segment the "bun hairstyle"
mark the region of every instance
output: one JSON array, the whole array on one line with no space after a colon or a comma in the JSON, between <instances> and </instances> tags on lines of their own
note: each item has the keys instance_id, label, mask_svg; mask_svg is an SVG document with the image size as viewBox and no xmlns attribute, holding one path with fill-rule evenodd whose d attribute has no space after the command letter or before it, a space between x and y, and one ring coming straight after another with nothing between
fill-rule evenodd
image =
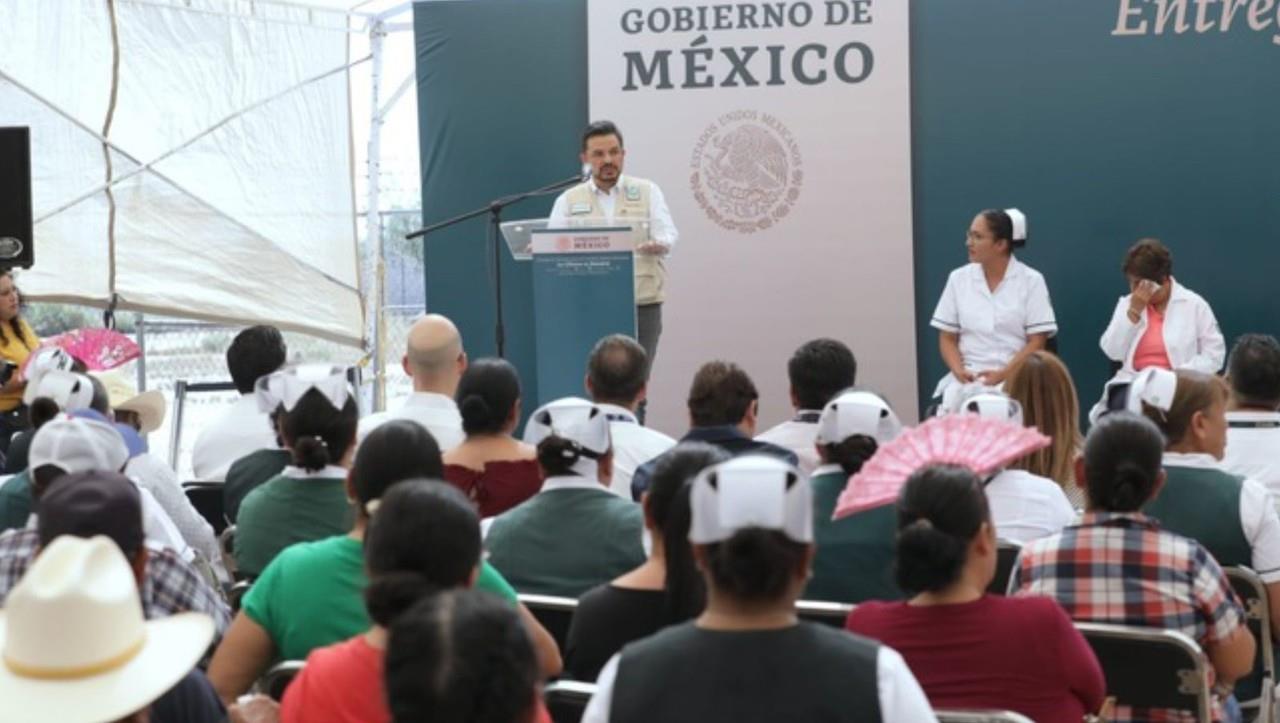
<instances>
[{"instance_id":1,"label":"bun hairstyle","mask_svg":"<svg viewBox=\"0 0 1280 723\"><path fill-rule=\"evenodd\" d=\"M969 545L984 523L990 520L988 504L979 479L973 471L965 467L950 465L932 465L916 471L907 481L898 500L898 527L895 561L895 574L898 587L910 594L943 590L958 580L966 560Z\"/></svg>"},{"instance_id":2,"label":"bun hairstyle","mask_svg":"<svg viewBox=\"0 0 1280 723\"><path fill-rule=\"evenodd\" d=\"M878 444L875 438L867 435L857 434L849 437L838 443L823 445L823 451L827 460L831 463L840 465L844 473L850 475L857 474L865 463L878 450Z\"/></svg>"},{"instance_id":3,"label":"bun hairstyle","mask_svg":"<svg viewBox=\"0 0 1280 723\"><path fill-rule=\"evenodd\" d=\"M358 420L358 411L354 397L348 397L342 409L335 409L322 392L316 389L309 389L299 400L293 409L281 412L281 429L283 440L292 452L293 464L308 471L317 472L342 460L354 442Z\"/></svg>"},{"instance_id":4,"label":"bun hairstyle","mask_svg":"<svg viewBox=\"0 0 1280 723\"><path fill-rule=\"evenodd\" d=\"M661 532L666 571L664 590L664 620L667 625L683 622L697 616L705 606L705 585L693 559L689 535L691 520L690 492L692 480L704 469L728 460L730 456L720 448L700 442L684 442L657 459L644 505L646 513L654 526Z\"/></svg>"},{"instance_id":5,"label":"bun hairstyle","mask_svg":"<svg viewBox=\"0 0 1280 723\"><path fill-rule=\"evenodd\" d=\"M452 590L424 598L391 626L384 661L384 683L392 723L507 723L530 720L536 700L539 675L536 655L529 637L515 610L493 595L478 590Z\"/></svg>"},{"instance_id":6,"label":"bun hairstyle","mask_svg":"<svg viewBox=\"0 0 1280 723\"><path fill-rule=\"evenodd\" d=\"M1011 250L1026 246L1027 236L1025 232L1025 217L1023 217L1024 227L1021 234L1018 233L1009 210L993 209L986 209L979 214L985 220L995 239L1007 241ZM1022 213L1014 209L1010 209L1020 215Z\"/></svg>"},{"instance_id":7,"label":"bun hairstyle","mask_svg":"<svg viewBox=\"0 0 1280 723\"><path fill-rule=\"evenodd\" d=\"M378 426L367 435L357 451L351 471L352 485L361 510L366 514L373 514L368 508L370 502L381 499L394 484L409 479L443 479L443 466L442 455L436 440L423 426L410 420L393 420Z\"/></svg>"},{"instance_id":8,"label":"bun hairstyle","mask_svg":"<svg viewBox=\"0 0 1280 723\"><path fill-rule=\"evenodd\" d=\"M1138 511L1150 498L1158 481L1162 466L1164 439L1156 425L1148 419L1129 412L1114 412L1101 417L1090 431L1086 439L1084 449L1084 464L1090 509L1121 513Z\"/></svg>"},{"instance_id":9,"label":"bun hairstyle","mask_svg":"<svg viewBox=\"0 0 1280 723\"><path fill-rule=\"evenodd\" d=\"M1177 379L1173 400L1167 412L1143 402L1143 414L1154 423L1164 435L1169 445L1175 444L1183 440L1190 430L1194 416L1197 412L1206 413L1216 404L1225 404L1230 394L1229 388L1224 380L1217 376L1189 370L1177 370L1175 374Z\"/></svg>"},{"instance_id":10,"label":"bun hairstyle","mask_svg":"<svg viewBox=\"0 0 1280 723\"><path fill-rule=\"evenodd\" d=\"M549 477L554 476L577 475L574 465L582 459L598 460L605 456L588 449L574 440L552 434L539 442L537 446L537 458L545 476Z\"/></svg>"},{"instance_id":11,"label":"bun hairstyle","mask_svg":"<svg viewBox=\"0 0 1280 723\"><path fill-rule=\"evenodd\" d=\"M482 358L471 363L460 379L455 397L462 420L463 431L468 436L500 433L510 418L513 410L521 395L520 381L516 369L506 360L494 358Z\"/></svg>"},{"instance_id":12,"label":"bun hairstyle","mask_svg":"<svg viewBox=\"0 0 1280 723\"><path fill-rule=\"evenodd\" d=\"M777 601L787 593L789 587L806 562L809 545L791 540L783 532L756 527L747 527L735 531L726 541L705 546L707 565L712 584L720 591L741 602L760 603Z\"/></svg>"},{"instance_id":13,"label":"bun hairstyle","mask_svg":"<svg viewBox=\"0 0 1280 723\"><path fill-rule=\"evenodd\" d=\"M444 483L426 480L410 480L398 483L384 495L370 522L364 541L365 559L370 581L365 591L366 606L371 619L378 625L389 626L397 617L425 595L465 585L481 560L481 545L479 519L471 503L460 491Z\"/></svg>"}]
</instances>

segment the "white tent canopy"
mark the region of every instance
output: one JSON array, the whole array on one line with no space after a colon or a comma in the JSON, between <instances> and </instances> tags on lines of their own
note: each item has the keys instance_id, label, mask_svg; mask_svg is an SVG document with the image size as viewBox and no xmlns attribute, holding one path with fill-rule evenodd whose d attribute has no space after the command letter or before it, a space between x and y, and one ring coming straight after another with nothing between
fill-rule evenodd
<instances>
[{"instance_id":1,"label":"white tent canopy","mask_svg":"<svg viewBox=\"0 0 1280 723\"><path fill-rule=\"evenodd\" d=\"M0 7L0 125L31 126L36 266L20 275L20 285L28 298L89 304L233 323L266 323L362 347L366 337L357 248L348 72L365 59L349 57L350 3L333 10L296 4L235 0L8 0Z\"/></svg>"}]
</instances>

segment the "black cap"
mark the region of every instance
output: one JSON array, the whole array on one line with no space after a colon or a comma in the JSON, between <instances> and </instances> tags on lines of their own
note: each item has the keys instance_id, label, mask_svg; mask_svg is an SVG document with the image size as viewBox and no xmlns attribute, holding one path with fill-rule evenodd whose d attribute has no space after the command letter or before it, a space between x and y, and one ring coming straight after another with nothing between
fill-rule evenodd
<instances>
[{"instance_id":1,"label":"black cap","mask_svg":"<svg viewBox=\"0 0 1280 723\"><path fill-rule=\"evenodd\" d=\"M140 493L135 484L122 474L106 471L90 471L58 477L43 494L37 506L37 528L41 546L46 546L54 539L62 535L90 538L96 535L104 535L113 540L128 557L134 556L141 548L145 540Z\"/></svg>"}]
</instances>

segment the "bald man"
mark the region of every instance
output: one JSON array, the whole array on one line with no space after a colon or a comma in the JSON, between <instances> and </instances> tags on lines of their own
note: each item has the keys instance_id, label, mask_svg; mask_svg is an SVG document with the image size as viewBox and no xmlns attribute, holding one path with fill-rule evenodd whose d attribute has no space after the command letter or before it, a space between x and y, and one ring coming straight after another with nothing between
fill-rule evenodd
<instances>
[{"instance_id":1,"label":"bald man","mask_svg":"<svg viewBox=\"0 0 1280 723\"><path fill-rule=\"evenodd\" d=\"M402 367L413 383L413 392L399 409L369 415L360 421L358 435L359 441L379 425L393 419L407 419L419 423L431 433L443 452L457 445L464 439L460 417L454 398L459 379L468 365L459 330L448 318L437 314L428 314L416 321L409 331L406 352L402 360Z\"/></svg>"}]
</instances>

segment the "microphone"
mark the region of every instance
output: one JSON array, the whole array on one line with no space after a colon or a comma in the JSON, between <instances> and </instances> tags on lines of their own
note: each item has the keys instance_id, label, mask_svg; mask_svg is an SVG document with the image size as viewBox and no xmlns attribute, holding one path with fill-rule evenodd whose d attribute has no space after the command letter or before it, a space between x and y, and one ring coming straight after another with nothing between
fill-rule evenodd
<instances>
[{"instance_id":1,"label":"microphone","mask_svg":"<svg viewBox=\"0 0 1280 723\"><path fill-rule=\"evenodd\" d=\"M581 176L583 182L589 182L593 177L593 169L591 163L582 163Z\"/></svg>"}]
</instances>

